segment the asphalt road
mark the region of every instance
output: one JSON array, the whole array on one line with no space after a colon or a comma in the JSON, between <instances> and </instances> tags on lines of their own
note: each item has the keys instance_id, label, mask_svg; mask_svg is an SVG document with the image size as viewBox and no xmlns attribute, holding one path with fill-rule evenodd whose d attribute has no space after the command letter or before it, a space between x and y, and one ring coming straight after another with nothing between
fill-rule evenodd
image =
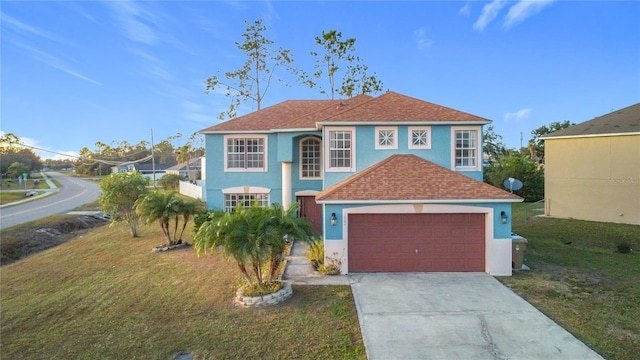
<instances>
[{"instance_id":1,"label":"asphalt road","mask_svg":"<svg viewBox=\"0 0 640 360\"><path fill-rule=\"evenodd\" d=\"M100 188L97 182L70 177L56 172L50 172L46 174L53 179L59 181L62 185L58 193L39 199L17 205L6 207L0 209L0 230L9 227L41 218L57 214L65 213L75 208L93 201L99 198Z\"/></svg>"}]
</instances>

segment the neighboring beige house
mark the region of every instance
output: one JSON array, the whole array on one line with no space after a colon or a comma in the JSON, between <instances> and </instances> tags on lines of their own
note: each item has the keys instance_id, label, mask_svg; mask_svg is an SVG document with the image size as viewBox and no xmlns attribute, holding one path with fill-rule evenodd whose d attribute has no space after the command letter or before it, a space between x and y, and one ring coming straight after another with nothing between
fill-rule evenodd
<instances>
[{"instance_id":1,"label":"neighboring beige house","mask_svg":"<svg viewBox=\"0 0 640 360\"><path fill-rule=\"evenodd\" d=\"M545 143L545 214L556 217L640 225L640 103L639 103L550 134L544 137Z\"/></svg>"}]
</instances>

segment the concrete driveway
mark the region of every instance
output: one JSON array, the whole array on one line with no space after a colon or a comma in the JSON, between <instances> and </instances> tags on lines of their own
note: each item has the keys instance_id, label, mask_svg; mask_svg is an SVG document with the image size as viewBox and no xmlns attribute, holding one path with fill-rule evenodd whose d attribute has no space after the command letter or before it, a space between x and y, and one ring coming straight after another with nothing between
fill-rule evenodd
<instances>
[{"instance_id":1,"label":"concrete driveway","mask_svg":"<svg viewBox=\"0 0 640 360\"><path fill-rule=\"evenodd\" d=\"M349 275L368 358L372 360L409 359L492 359L603 359L599 355L488 274L479 273L368 273Z\"/></svg>"}]
</instances>

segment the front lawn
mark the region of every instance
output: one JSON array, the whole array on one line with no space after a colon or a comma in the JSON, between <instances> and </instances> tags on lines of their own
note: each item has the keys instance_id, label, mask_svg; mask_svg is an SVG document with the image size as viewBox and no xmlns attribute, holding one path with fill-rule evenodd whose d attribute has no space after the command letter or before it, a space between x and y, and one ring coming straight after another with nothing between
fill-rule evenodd
<instances>
[{"instance_id":1,"label":"front lawn","mask_svg":"<svg viewBox=\"0 0 640 360\"><path fill-rule=\"evenodd\" d=\"M512 276L498 279L607 359L637 359L640 349L640 322L637 317L640 312L640 226L561 219L531 217L536 214L542 214L542 204L518 204L513 207L514 231L528 239L528 245L523 262L530 267L530 271L516 273ZM628 243L633 250L627 254L617 253L617 244Z\"/></svg>"},{"instance_id":2,"label":"front lawn","mask_svg":"<svg viewBox=\"0 0 640 360\"><path fill-rule=\"evenodd\" d=\"M351 292L349 286L294 286L294 296L277 307L253 309L239 309L231 303L239 283L238 272L234 264L217 255L205 255L198 258L192 248L152 254L151 248L164 242L158 225L142 228L142 238L131 238L122 226L102 227L66 243L0 269L0 299L1 309L0 358L13 359L56 358L113 359L170 359L178 353L191 352L199 359L285 359L302 358L365 359L365 353Z\"/></svg>"}]
</instances>

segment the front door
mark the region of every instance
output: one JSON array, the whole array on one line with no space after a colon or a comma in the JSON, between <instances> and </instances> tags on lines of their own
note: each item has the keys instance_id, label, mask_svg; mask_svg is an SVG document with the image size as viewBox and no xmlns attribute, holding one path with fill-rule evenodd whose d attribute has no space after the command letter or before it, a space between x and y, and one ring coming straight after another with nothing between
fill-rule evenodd
<instances>
[{"instance_id":1,"label":"front door","mask_svg":"<svg viewBox=\"0 0 640 360\"><path fill-rule=\"evenodd\" d=\"M315 230L322 234L323 234L322 213L322 206L316 203L315 196L298 196L297 200L299 204L299 211L300 217L305 219L310 222Z\"/></svg>"}]
</instances>

